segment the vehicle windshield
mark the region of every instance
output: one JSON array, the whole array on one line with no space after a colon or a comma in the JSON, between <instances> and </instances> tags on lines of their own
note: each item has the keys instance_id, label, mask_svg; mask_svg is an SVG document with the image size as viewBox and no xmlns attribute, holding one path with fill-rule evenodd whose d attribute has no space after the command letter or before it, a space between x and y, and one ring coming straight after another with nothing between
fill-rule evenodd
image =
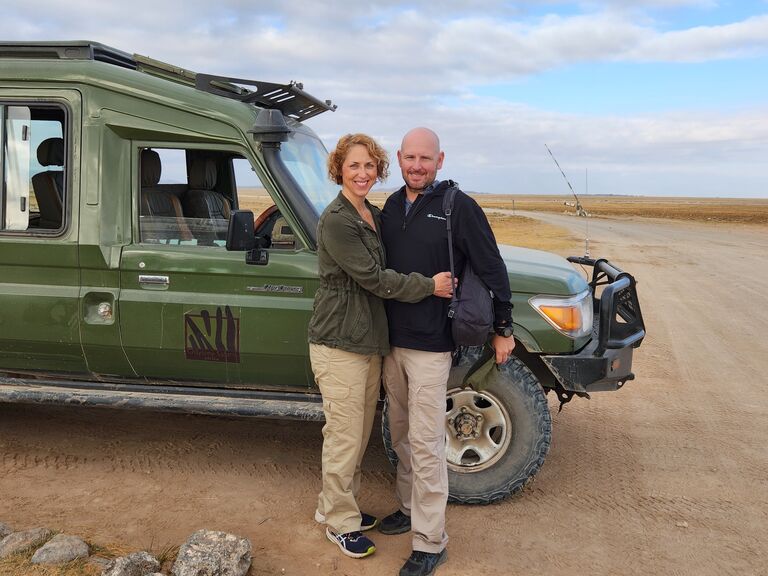
<instances>
[{"instance_id":1,"label":"vehicle windshield","mask_svg":"<svg viewBox=\"0 0 768 576\"><path fill-rule=\"evenodd\" d=\"M327 174L327 151L322 143L317 137L299 132L293 132L287 141L281 144L280 156L284 164L300 187L302 192L313 208L318 217L329 203L338 195L339 186L330 181Z\"/></svg>"}]
</instances>

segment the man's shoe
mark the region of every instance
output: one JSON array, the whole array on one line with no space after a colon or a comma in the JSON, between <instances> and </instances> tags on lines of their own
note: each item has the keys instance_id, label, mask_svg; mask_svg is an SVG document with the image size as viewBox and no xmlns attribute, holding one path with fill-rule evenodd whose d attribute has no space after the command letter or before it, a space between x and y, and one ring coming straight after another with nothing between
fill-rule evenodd
<instances>
[{"instance_id":1,"label":"man's shoe","mask_svg":"<svg viewBox=\"0 0 768 576\"><path fill-rule=\"evenodd\" d=\"M326 534L328 539L332 542L336 543L345 555L355 558L362 558L372 554L376 551L374 543L360 532L358 531L340 534L333 531L329 528L326 528Z\"/></svg>"},{"instance_id":2,"label":"man's shoe","mask_svg":"<svg viewBox=\"0 0 768 576\"><path fill-rule=\"evenodd\" d=\"M398 510L382 519L379 525L379 531L384 534L389 535L401 534L411 530L411 518L398 509Z\"/></svg>"},{"instance_id":3,"label":"man's shoe","mask_svg":"<svg viewBox=\"0 0 768 576\"><path fill-rule=\"evenodd\" d=\"M429 576L433 574L438 566L447 560L447 550L443 549L440 553L430 553L419 551L413 551L411 555L401 569L398 576Z\"/></svg>"},{"instance_id":4,"label":"man's shoe","mask_svg":"<svg viewBox=\"0 0 768 576\"><path fill-rule=\"evenodd\" d=\"M369 530L373 528L378 524L378 520L375 516L362 512L361 513L361 525L360 530L365 531ZM323 514L316 510L314 518L317 523L324 524L326 523L326 518Z\"/></svg>"}]
</instances>

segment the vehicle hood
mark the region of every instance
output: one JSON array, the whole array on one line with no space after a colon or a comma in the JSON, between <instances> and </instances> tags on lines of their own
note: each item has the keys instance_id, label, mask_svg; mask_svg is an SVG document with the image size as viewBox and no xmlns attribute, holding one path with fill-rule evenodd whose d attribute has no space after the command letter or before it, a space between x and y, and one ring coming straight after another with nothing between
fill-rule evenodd
<instances>
[{"instance_id":1,"label":"vehicle hood","mask_svg":"<svg viewBox=\"0 0 768 576\"><path fill-rule=\"evenodd\" d=\"M579 294L588 288L587 281L566 259L553 253L537 250L504 245L498 245L501 255L505 262L509 274L511 290L515 293L561 295L565 296Z\"/></svg>"}]
</instances>

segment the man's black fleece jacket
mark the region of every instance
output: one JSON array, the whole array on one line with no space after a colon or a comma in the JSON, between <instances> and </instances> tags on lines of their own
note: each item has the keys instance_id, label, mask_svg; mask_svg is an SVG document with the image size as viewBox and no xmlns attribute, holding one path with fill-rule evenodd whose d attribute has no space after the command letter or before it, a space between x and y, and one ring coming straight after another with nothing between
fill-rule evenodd
<instances>
[{"instance_id":1,"label":"man's black fleece jacket","mask_svg":"<svg viewBox=\"0 0 768 576\"><path fill-rule=\"evenodd\" d=\"M381 216L383 240L386 252L387 267L402 273L418 272L428 277L450 270L446 221L443 206L445 192L453 183L447 180L437 185L431 193L418 196L406 217L405 210L405 187L401 188L387 199ZM502 325L511 318L510 289L506 267L500 255L496 241L485 214L475 201L462 191L455 195L451 220L456 274L461 282L461 273L468 256L475 272L494 293L495 322ZM386 301L391 346L435 352L453 351L454 347L447 311L450 299L431 296L416 303L407 303L391 300Z\"/></svg>"}]
</instances>

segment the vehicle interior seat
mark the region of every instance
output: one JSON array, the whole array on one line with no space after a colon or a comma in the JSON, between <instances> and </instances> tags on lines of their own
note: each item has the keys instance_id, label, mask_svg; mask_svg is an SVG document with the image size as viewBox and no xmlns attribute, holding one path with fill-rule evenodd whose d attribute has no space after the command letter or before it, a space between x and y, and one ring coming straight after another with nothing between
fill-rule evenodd
<instances>
[{"instance_id":1,"label":"vehicle interior seat","mask_svg":"<svg viewBox=\"0 0 768 576\"><path fill-rule=\"evenodd\" d=\"M199 224L206 230L210 240L225 240L228 222L230 217L231 209L230 201L222 194L215 190L217 182L217 169L216 162L211 158L195 158L190 162L188 172L188 182L189 188L185 193L183 199L183 208L186 216L207 221ZM197 232L196 236L200 238L201 234Z\"/></svg>"},{"instance_id":2,"label":"vehicle interior seat","mask_svg":"<svg viewBox=\"0 0 768 576\"><path fill-rule=\"evenodd\" d=\"M159 184L162 169L160 157L156 151L149 149L143 149L141 153L141 215L164 219L155 227L150 227L148 224L142 227L142 240L166 240L170 239L189 240L193 237L185 220L181 202L175 194L162 188ZM146 229L149 234L144 234Z\"/></svg>"},{"instance_id":3,"label":"vehicle interior seat","mask_svg":"<svg viewBox=\"0 0 768 576\"><path fill-rule=\"evenodd\" d=\"M58 229L62 227L63 221L63 190L64 142L62 138L54 137L42 141L37 148L37 158L39 163L45 167L55 166L61 168L57 170L47 170L36 174L31 178L33 190L37 203L40 216L38 226L47 229Z\"/></svg>"}]
</instances>

